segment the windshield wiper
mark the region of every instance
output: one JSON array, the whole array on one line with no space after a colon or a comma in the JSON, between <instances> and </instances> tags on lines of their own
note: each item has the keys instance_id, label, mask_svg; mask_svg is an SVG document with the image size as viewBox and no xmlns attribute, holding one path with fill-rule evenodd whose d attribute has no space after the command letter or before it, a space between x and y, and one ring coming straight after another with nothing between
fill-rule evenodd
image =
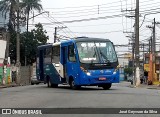
<instances>
[{"instance_id":1,"label":"windshield wiper","mask_svg":"<svg viewBox=\"0 0 160 117\"><path fill-rule=\"evenodd\" d=\"M104 53L101 53L103 52L99 49L101 57L103 57L105 60L105 62L110 63L110 62L107 57Z\"/></svg>"}]
</instances>

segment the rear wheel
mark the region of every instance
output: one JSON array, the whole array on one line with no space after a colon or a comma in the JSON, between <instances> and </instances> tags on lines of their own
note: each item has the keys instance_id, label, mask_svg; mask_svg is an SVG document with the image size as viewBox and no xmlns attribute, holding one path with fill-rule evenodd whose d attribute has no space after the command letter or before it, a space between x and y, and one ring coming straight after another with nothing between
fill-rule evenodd
<instances>
[{"instance_id":1,"label":"rear wheel","mask_svg":"<svg viewBox=\"0 0 160 117\"><path fill-rule=\"evenodd\" d=\"M51 87L51 83L50 78L48 78L47 85L49 87Z\"/></svg>"},{"instance_id":2,"label":"rear wheel","mask_svg":"<svg viewBox=\"0 0 160 117\"><path fill-rule=\"evenodd\" d=\"M58 84L55 84L51 83L50 77L49 79L48 77L47 86L50 87L57 88L58 86Z\"/></svg>"},{"instance_id":3,"label":"rear wheel","mask_svg":"<svg viewBox=\"0 0 160 117\"><path fill-rule=\"evenodd\" d=\"M107 90L111 88L112 84L113 83L108 83L106 84L105 84L101 87L105 90Z\"/></svg>"}]
</instances>

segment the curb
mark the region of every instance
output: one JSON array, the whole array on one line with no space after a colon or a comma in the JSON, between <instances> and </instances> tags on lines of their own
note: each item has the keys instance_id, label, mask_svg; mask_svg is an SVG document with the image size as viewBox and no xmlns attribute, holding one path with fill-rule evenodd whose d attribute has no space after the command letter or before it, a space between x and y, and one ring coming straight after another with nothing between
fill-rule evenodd
<instances>
[{"instance_id":1,"label":"curb","mask_svg":"<svg viewBox=\"0 0 160 117\"><path fill-rule=\"evenodd\" d=\"M30 84L7 84L5 85L0 85L0 88L8 88L21 86L30 86Z\"/></svg>"},{"instance_id":2,"label":"curb","mask_svg":"<svg viewBox=\"0 0 160 117\"><path fill-rule=\"evenodd\" d=\"M160 85L143 85L135 86L131 85L128 87L133 88L142 88L151 89L155 89L160 90Z\"/></svg>"},{"instance_id":3,"label":"curb","mask_svg":"<svg viewBox=\"0 0 160 117\"><path fill-rule=\"evenodd\" d=\"M5 88L14 87L21 86L16 84L15 84L12 84L8 85L0 85L0 88Z\"/></svg>"}]
</instances>

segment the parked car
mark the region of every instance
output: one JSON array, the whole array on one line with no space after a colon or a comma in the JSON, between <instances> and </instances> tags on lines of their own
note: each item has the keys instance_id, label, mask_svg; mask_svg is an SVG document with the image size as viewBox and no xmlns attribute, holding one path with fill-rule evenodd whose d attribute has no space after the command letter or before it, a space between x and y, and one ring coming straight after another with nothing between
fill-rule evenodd
<instances>
[{"instance_id":1,"label":"parked car","mask_svg":"<svg viewBox=\"0 0 160 117\"><path fill-rule=\"evenodd\" d=\"M36 63L34 63L33 66L31 74L31 85L42 83L42 81L37 80L36 71Z\"/></svg>"},{"instance_id":2,"label":"parked car","mask_svg":"<svg viewBox=\"0 0 160 117\"><path fill-rule=\"evenodd\" d=\"M39 81L38 82L36 75L33 75L31 78L31 85L37 84L38 86L38 84L43 82Z\"/></svg>"}]
</instances>

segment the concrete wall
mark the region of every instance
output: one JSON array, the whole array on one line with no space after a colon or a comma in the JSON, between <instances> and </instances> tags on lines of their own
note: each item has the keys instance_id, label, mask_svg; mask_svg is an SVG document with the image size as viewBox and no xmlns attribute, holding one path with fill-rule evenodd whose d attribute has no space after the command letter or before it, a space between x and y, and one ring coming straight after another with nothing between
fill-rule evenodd
<instances>
[{"instance_id":1,"label":"concrete wall","mask_svg":"<svg viewBox=\"0 0 160 117\"><path fill-rule=\"evenodd\" d=\"M118 58L119 64L123 67L128 66L129 60L128 62L128 58Z\"/></svg>"},{"instance_id":2,"label":"concrete wall","mask_svg":"<svg viewBox=\"0 0 160 117\"><path fill-rule=\"evenodd\" d=\"M3 63L3 60L5 56L6 45L6 41L2 40L0 40L0 63Z\"/></svg>"},{"instance_id":3,"label":"concrete wall","mask_svg":"<svg viewBox=\"0 0 160 117\"><path fill-rule=\"evenodd\" d=\"M30 84L31 76L32 67L30 66L21 66L21 77L20 84L23 85L29 85Z\"/></svg>"}]
</instances>

